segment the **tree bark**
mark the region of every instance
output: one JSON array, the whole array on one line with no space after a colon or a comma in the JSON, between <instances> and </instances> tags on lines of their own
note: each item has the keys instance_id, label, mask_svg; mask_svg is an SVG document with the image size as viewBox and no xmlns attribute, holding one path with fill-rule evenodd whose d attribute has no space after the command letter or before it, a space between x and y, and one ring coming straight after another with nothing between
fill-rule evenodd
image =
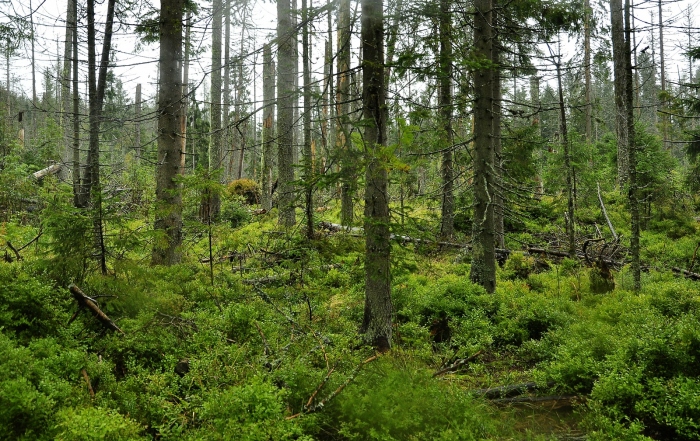
<instances>
[{"instance_id":1,"label":"tree bark","mask_svg":"<svg viewBox=\"0 0 700 441\"><path fill-rule=\"evenodd\" d=\"M492 84L493 86L493 105L492 110L493 120L492 139L495 165L493 169L494 175L494 191L493 195L494 207L494 233L495 247L500 248L505 248L504 219L505 201L504 197L503 166L501 134L502 79L500 67L501 59L501 50L498 33L498 11L500 6L495 0L493 1L492 22L492 52L491 59L494 67Z\"/></svg>"},{"instance_id":2,"label":"tree bark","mask_svg":"<svg viewBox=\"0 0 700 441\"><path fill-rule=\"evenodd\" d=\"M158 102L158 136L157 141L158 149L156 175L156 214L154 230L162 233L165 238L157 240L153 250L151 264L156 265L172 265L180 262L181 255L179 248L182 242L182 209L181 186L176 179L181 173L183 168L183 149L184 139L182 131L183 92L182 77L182 28L184 0L162 0L160 15L160 57L159 61L160 79Z\"/></svg>"},{"instance_id":3,"label":"tree bark","mask_svg":"<svg viewBox=\"0 0 700 441\"><path fill-rule=\"evenodd\" d=\"M278 42L278 69L277 82L278 96L277 103L278 111L277 126L278 154L279 224L285 227L292 227L297 223L294 208L294 191L293 187L294 173L293 165L294 157L294 110L296 106L295 89L295 70L294 63L295 57L296 31L291 25L290 0L278 0L277 4L278 22L277 30Z\"/></svg>"},{"instance_id":4,"label":"tree bark","mask_svg":"<svg viewBox=\"0 0 700 441\"><path fill-rule=\"evenodd\" d=\"M271 46L269 43L264 46L263 57L263 106L264 104L262 141L263 143L263 153L262 194L262 206L265 210L270 211L272 207L272 176L274 164L273 161L273 150L274 146L273 137L274 127L273 123L274 119L275 75L275 67L272 58L272 51Z\"/></svg>"},{"instance_id":5,"label":"tree bark","mask_svg":"<svg viewBox=\"0 0 700 441\"><path fill-rule=\"evenodd\" d=\"M474 107L474 215L472 241L473 245L472 262L470 276L472 281L481 285L490 293L495 292L496 280L495 239L494 222L494 199L495 195L494 176L495 161L492 136L493 120L493 85L494 69L488 66L477 70L473 74L474 90L475 94ZM474 39L474 51L479 60L490 61L492 56L492 8L493 4L491 0L475 0Z\"/></svg>"},{"instance_id":6,"label":"tree bark","mask_svg":"<svg viewBox=\"0 0 700 441\"><path fill-rule=\"evenodd\" d=\"M382 351L390 350L392 335L392 313L390 265L390 239L388 193L388 172L380 151L386 144L386 127L387 115L384 79L384 46L383 0L362 0L361 38L363 47L363 90L364 148L367 161L366 178L364 223L365 233L365 301L364 316L361 330L367 343Z\"/></svg>"},{"instance_id":7,"label":"tree bark","mask_svg":"<svg viewBox=\"0 0 700 441\"><path fill-rule=\"evenodd\" d=\"M640 224L639 201L637 182L637 155L635 141L634 112L633 99L633 84L632 47L631 43L632 39L632 8L630 0L625 0L625 41L624 48L626 119L628 137L629 173L629 192L628 190L631 224L631 235L630 242L631 266L633 277L633 286L635 291L641 290L640 238Z\"/></svg>"},{"instance_id":8,"label":"tree bark","mask_svg":"<svg viewBox=\"0 0 700 441\"><path fill-rule=\"evenodd\" d=\"M212 63L210 99L211 99L211 112L209 158L209 171L212 173L221 168L223 159L222 148L222 63L221 59L222 45L222 27L223 13L222 0L213 0L212 45ZM210 193L207 198L209 203L208 216L213 220L219 218L221 205L220 196L217 192Z\"/></svg>"},{"instance_id":9,"label":"tree bark","mask_svg":"<svg viewBox=\"0 0 700 441\"><path fill-rule=\"evenodd\" d=\"M142 88L140 83L136 85L135 100L135 131L134 135L135 139L135 145L136 163L140 164L142 154L141 139L141 121L142 99Z\"/></svg>"},{"instance_id":10,"label":"tree bark","mask_svg":"<svg viewBox=\"0 0 700 441\"><path fill-rule=\"evenodd\" d=\"M351 55L350 14L350 0L340 0L338 8L337 57L337 67L336 106L337 110L336 143L337 153L340 157L341 171L341 224L348 226L353 223L353 196L355 192L356 173L357 173L352 155L352 143L350 137L349 115L350 111L350 59Z\"/></svg>"},{"instance_id":11,"label":"tree bark","mask_svg":"<svg viewBox=\"0 0 700 441\"><path fill-rule=\"evenodd\" d=\"M569 257L573 259L576 257L575 222L574 177L569 144L565 105L563 93L561 65L561 46L559 43L559 50L556 63L558 92L560 119L560 133L561 145L564 155L564 159L566 171L567 201L567 210L566 229L567 233Z\"/></svg>"},{"instance_id":12,"label":"tree bark","mask_svg":"<svg viewBox=\"0 0 700 441\"><path fill-rule=\"evenodd\" d=\"M64 133L64 152L62 155L63 161L66 165L70 163L72 156L71 121L71 61L73 33L76 32L76 26L72 19L74 15L73 9L75 5L73 1L69 0L67 3L67 14L64 45L63 67L61 78L62 116L61 120Z\"/></svg>"},{"instance_id":13,"label":"tree bark","mask_svg":"<svg viewBox=\"0 0 700 441\"><path fill-rule=\"evenodd\" d=\"M80 133L78 75L79 70L78 55L77 20L77 0L69 0L72 4L72 14L69 19L74 29L72 36L72 83L73 87L72 96L72 121L73 125L72 129L72 177L74 206L80 206L81 190L81 185L80 178L81 174L80 167Z\"/></svg>"},{"instance_id":14,"label":"tree bark","mask_svg":"<svg viewBox=\"0 0 700 441\"><path fill-rule=\"evenodd\" d=\"M314 235L314 212L313 203L314 181L313 159L311 132L311 86L310 65L311 49L309 41L309 18L307 0L302 0L302 20L303 24L302 39L303 88L303 126L304 158L304 179L306 230L306 235L309 240L313 239Z\"/></svg>"},{"instance_id":15,"label":"tree bark","mask_svg":"<svg viewBox=\"0 0 700 441\"><path fill-rule=\"evenodd\" d=\"M585 104L585 130L586 142L589 143L592 141L592 124L591 71L591 21L592 11L590 5L590 0L584 0L584 58Z\"/></svg>"},{"instance_id":16,"label":"tree bark","mask_svg":"<svg viewBox=\"0 0 700 441\"><path fill-rule=\"evenodd\" d=\"M626 117L627 113L625 96L626 72L624 58L625 44L622 0L610 0L611 14L611 32L613 51L614 85L615 93L616 115L617 153L618 179L618 184L621 190L626 186L629 176L629 136L627 128Z\"/></svg>"},{"instance_id":17,"label":"tree bark","mask_svg":"<svg viewBox=\"0 0 700 441\"><path fill-rule=\"evenodd\" d=\"M452 45L452 15L450 9L452 2L448 0L440 0L439 28L440 36L439 75L438 79L439 85L439 105L442 129L441 134L441 147L443 151L441 168L442 182L441 227L441 237L446 241L454 235L454 190L453 155L452 104L452 61L453 56Z\"/></svg>"},{"instance_id":18,"label":"tree bark","mask_svg":"<svg viewBox=\"0 0 700 441\"><path fill-rule=\"evenodd\" d=\"M223 140L224 174L224 180L227 182L234 179L234 161L233 134L230 127L230 107L231 97L230 78L231 74L230 39L230 4L231 0L224 0L224 42L223 93L223 125L222 136ZM236 123L238 116L238 111L236 111Z\"/></svg>"}]
</instances>

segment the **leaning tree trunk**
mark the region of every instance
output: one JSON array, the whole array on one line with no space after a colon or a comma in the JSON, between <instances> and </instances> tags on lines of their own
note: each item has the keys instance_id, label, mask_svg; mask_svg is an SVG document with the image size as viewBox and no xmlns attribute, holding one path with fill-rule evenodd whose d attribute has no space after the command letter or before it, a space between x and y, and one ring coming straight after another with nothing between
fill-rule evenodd
<instances>
[{"instance_id":1,"label":"leaning tree trunk","mask_svg":"<svg viewBox=\"0 0 700 441\"><path fill-rule=\"evenodd\" d=\"M390 350L392 334L392 310L390 270L390 244L388 178L388 171L381 154L382 147L386 145L386 127L387 115L384 79L384 49L383 0L362 0L361 38L363 47L363 106L365 154L367 158L365 200L365 217L364 226L366 239L365 264L365 301L364 316L361 330L367 343L382 351Z\"/></svg>"},{"instance_id":2,"label":"leaning tree trunk","mask_svg":"<svg viewBox=\"0 0 700 441\"><path fill-rule=\"evenodd\" d=\"M291 227L296 224L296 220L294 208L294 193L293 189L294 171L293 167L294 155L294 110L296 106L295 87L295 70L294 63L295 57L296 31L291 25L290 0L278 0L277 4L278 22L277 32L278 40L278 68L277 83L278 95L277 106L278 110L277 127L278 153L279 223L285 227Z\"/></svg>"},{"instance_id":3,"label":"leaning tree trunk","mask_svg":"<svg viewBox=\"0 0 700 441\"><path fill-rule=\"evenodd\" d=\"M472 262L470 277L472 281L481 285L490 293L495 292L496 276L494 214L494 198L495 194L494 175L495 160L491 133L493 126L493 86L494 68L486 67L476 70L473 75L475 97L474 102L474 208ZM492 0L475 0L474 41L474 49L476 57L481 60L491 60L492 52Z\"/></svg>"},{"instance_id":4,"label":"leaning tree trunk","mask_svg":"<svg viewBox=\"0 0 700 441\"><path fill-rule=\"evenodd\" d=\"M182 132L183 93L182 82L182 24L184 0L162 0L160 16L160 50L159 71L160 83L158 101L158 123L156 184L155 219L154 230L163 234L163 238L156 240L152 255L152 265L171 265L179 262L181 255L179 249L182 242L182 209L181 186L177 179L183 168L183 150L184 138Z\"/></svg>"}]
</instances>

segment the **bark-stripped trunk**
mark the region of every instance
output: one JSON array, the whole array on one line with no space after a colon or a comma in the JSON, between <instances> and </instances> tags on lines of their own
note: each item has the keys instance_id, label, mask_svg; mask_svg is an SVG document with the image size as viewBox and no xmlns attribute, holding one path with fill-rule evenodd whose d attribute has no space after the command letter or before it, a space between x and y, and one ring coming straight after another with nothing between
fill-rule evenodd
<instances>
[{"instance_id":1,"label":"bark-stripped trunk","mask_svg":"<svg viewBox=\"0 0 700 441\"><path fill-rule=\"evenodd\" d=\"M494 174L495 159L491 134L493 126L493 83L494 71L490 66L473 71L475 99L474 97L474 215L472 241L472 262L470 276L472 281L481 285L490 293L494 292L496 283L495 237L494 224L494 199L495 195ZM492 0L475 0L474 39L474 51L479 60L491 60L492 52Z\"/></svg>"},{"instance_id":2,"label":"bark-stripped trunk","mask_svg":"<svg viewBox=\"0 0 700 441\"><path fill-rule=\"evenodd\" d=\"M294 155L294 108L296 108L294 55L296 42L295 30L291 26L290 0L278 0L277 4L278 22L277 32L278 40L278 62L277 87L278 91L277 108L278 172L278 189L279 222L282 226L290 227L296 224L296 218L294 208L294 191L293 187L294 173L293 165Z\"/></svg>"},{"instance_id":3,"label":"bark-stripped trunk","mask_svg":"<svg viewBox=\"0 0 700 441\"><path fill-rule=\"evenodd\" d=\"M273 150L274 146L273 137L275 82L275 66L272 60L272 50L269 43L264 46L263 57L263 106L264 104L262 143L263 143L263 161L262 185L263 189L262 200L262 207L266 210L271 210L272 206L272 176L274 164L273 157Z\"/></svg>"},{"instance_id":4,"label":"bark-stripped trunk","mask_svg":"<svg viewBox=\"0 0 700 441\"><path fill-rule=\"evenodd\" d=\"M184 0L162 0L160 15L160 58L159 62L160 82L158 101L158 124L156 182L155 220L154 230L162 233L163 237L156 240L152 255L152 265L171 265L179 262L181 255L179 249L182 242L182 210L181 187L176 178L181 174L183 167L183 150L184 138L182 132L183 93L182 76L182 24Z\"/></svg>"}]
</instances>

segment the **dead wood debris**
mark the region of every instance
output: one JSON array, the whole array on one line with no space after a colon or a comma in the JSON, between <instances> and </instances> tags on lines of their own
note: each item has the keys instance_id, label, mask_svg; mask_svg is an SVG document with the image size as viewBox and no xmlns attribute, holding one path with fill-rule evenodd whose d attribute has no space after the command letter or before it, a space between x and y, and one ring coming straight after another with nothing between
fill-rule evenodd
<instances>
[{"instance_id":1,"label":"dead wood debris","mask_svg":"<svg viewBox=\"0 0 700 441\"><path fill-rule=\"evenodd\" d=\"M96 301L86 295L75 285L71 283L69 290L79 305L79 309L69 321L69 323L72 322L79 312L84 309L89 310L93 315L105 328L113 330L124 335L124 332L100 309Z\"/></svg>"}]
</instances>

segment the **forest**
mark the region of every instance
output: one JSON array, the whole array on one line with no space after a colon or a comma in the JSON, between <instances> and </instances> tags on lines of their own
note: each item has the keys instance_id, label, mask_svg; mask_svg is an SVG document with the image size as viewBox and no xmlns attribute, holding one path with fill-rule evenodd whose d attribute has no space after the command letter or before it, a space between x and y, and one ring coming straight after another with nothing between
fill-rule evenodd
<instances>
[{"instance_id":1,"label":"forest","mask_svg":"<svg viewBox=\"0 0 700 441\"><path fill-rule=\"evenodd\" d=\"M696 3L684 0L278 0L269 2L250 0L0 0L0 45L6 77L0 80L0 440L588 440L700 440L700 65L700 15Z\"/></svg>"}]
</instances>

